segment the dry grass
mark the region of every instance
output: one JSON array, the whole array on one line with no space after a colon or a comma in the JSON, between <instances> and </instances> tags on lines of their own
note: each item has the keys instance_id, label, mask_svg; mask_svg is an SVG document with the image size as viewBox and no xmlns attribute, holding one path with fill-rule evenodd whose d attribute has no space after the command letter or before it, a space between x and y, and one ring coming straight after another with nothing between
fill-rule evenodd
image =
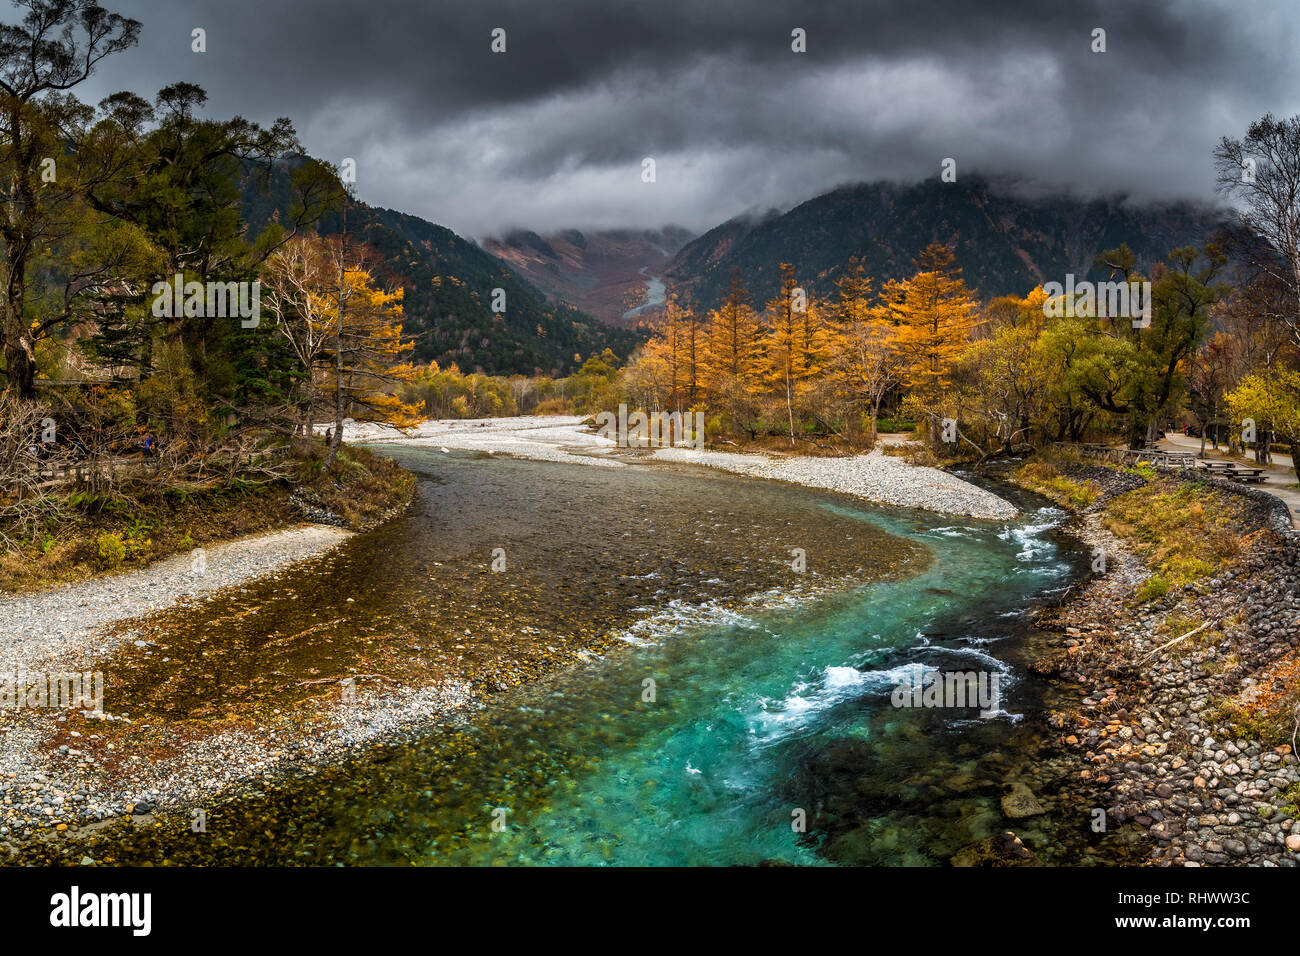
<instances>
[{"instance_id":1,"label":"dry grass","mask_svg":"<svg viewBox=\"0 0 1300 956\"><path fill-rule=\"evenodd\" d=\"M170 490L145 496L71 494L59 500L57 509L35 533L13 536L18 547L0 552L0 592L36 590L117 571L135 570L179 553L248 535L296 525L304 519L288 500L294 483L311 491L322 505L346 520L353 529L361 528L409 498L415 478L394 462L358 449L343 448L333 474L320 476L322 448L314 445L310 452L293 462L298 481L261 485L237 482L216 488Z\"/></svg>"},{"instance_id":2,"label":"dry grass","mask_svg":"<svg viewBox=\"0 0 1300 956\"><path fill-rule=\"evenodd\" d=\"M1212 575L1223 567L1243 548L1245 538L1234 530L1245 517L1244 505L1234 497L1203 484L1158 478L1143 486L1118 496L1107 503L1103 520L1106 528L1127 542L1153 572L1137 594L1139 602L1156 598L1169 590Z\"/></svg>"},{"instance_id":3,"label":"dry grass","mask_svg":"<svg viewBox=\"0 0 1300 956\"><path fill-rule=\"evenodd\" d=\"M310 454L299 463L299 472L303 485L310 488L321 505L346 520L352 530L362 530L400 502L409 499L415 483L414 476L392 460L361 449L345 447L341 450L331 473L322 476L320 469L324 454L322 446L313 445Z\"/></svg>"},{"instance_id":4,"label":"dry grass","mask_svg":"<svg viewBox=\"0 0 1300 956\"><path fill-rule=\"evenodd\" d=\"M1096 500L1100 492L1092 481L1070 479L1061 474L1053 462L1036 458L1019 467L1013 474L1015 480L1059 504L1075 509L1087 507Z\"/></svg>"},{"instance_id":5,"label":"dry grass","mask_svg":"<svg viewBox=\"0 0 1300 956\"><path fill-rule=\"evenodd\" d=\"M1220 701L1216 709L1216 716L1230 724L1239 737L1256 740L1268 746L1293 743L1293 738L1297 736L1297 723L1300 719L1300 654L1293 654L1273 663L1261 676L1252 693Z\"/></svg>"},{"instance_id":6,"label":"dry grass","mask_svg":"<svg viewBox=\"0 0 1300 956\"><path fill-rule=\"evenodd\" d=\"M0 553L0 591L34 590L87 578L106 572L137 569L167 557L205 545L285 526L300 520L287 501L287 492L268 489L222 489L181 497L168 495L152 500L117 498L65 501L59 516L33 536L19 539L20 549Z\"/></svg>"}]
</instances>

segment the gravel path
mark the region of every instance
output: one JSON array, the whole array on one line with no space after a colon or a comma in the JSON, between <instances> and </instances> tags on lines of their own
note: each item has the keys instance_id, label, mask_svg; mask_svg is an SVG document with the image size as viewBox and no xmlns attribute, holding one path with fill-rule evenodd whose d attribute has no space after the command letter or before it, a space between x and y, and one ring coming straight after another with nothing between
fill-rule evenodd
<instances>
[{"instance_id":1,"label":"gravel path","mask_svg":"<svg viewBox=\"0 0 1300 956\"><path fill-rule=\"evenodd\" d=\"M107 644L97 642L97 631L109 624L151 613L182 601L197 599L219 590L258 578L300 560L323 553L350 537L351 532L331 527L312 525L250 537L202 550L205 569L201 574L196 567L196 552L176 556L137 571L91 579L45 591L0 597L0 620L6 624L0 635L0 672L17 670L93 649L98 656L110 648Z\"/></svg>"}]
</instances>

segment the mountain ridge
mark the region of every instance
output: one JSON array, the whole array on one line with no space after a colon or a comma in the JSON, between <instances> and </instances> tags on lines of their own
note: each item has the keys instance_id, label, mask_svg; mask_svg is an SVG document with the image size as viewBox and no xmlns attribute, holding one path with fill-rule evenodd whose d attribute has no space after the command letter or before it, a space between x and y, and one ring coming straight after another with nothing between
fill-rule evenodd
<instances>
[{"instance_id":1,"label":"mountain ridge","mask_svg":"<svg viewBox=\"0 0 1300 956\"><path fill-rule=\"evenodd\" d=\"M483 241L481 246L541 290L550 301L566 303L593 315L609 326L632 328L643 323L646 313L628 314L643 304L648 277L661 275L669 260L696 234L680 227L668 226L658 229L611 229L584 232L577 229L563 229L544 236L530 230L516 230Z\"/></svg>"},{"instance_id":2,"label":"mountain ridge","mask_svg":"<svg viewBox=\"0 0 1300 956\"><path fill-rule=\"evenodd\" d=\"M465 372L562 376L575 370L586 359L608 348L625 360L641 339L631 331L607 326L594 317L566 303L549 301L543 291L477 244L446 227L414 215L348 199L348 233L375 251L384 280L403 286L404 332L414 340L413 362L437 361L442 368L454 363ZM245 181L242 213L255 231L274 217L285 218L292 202L289 187L290 163L282 163L274 170L269 188L263 193L250 176ZM322 236L338 235L343 226L341 211L326 214L315 227ZM501 314L491 311L493 289L505 290L506 312Z\"/></svg>"},{"instance_id":3,"label":"mountain ridge","mask_svg":"<svg viewBox=\"0 0 1300 956\"><path fill-rule=\"evenodd\" d=\"M1018 197L1011 187L974 175L959 183L928 182L905 185L882 181L848 184L809 199L783 213L734 217L686 244L667 266L670 290L708 309L723 299L732 268L739 267L747 287L759 303L774 295L779 283L778 262L792 262L801 281L820 295L832 294L835 280L851 257L858 255L877 284L911 274L915 256L931 241L951 246L968 283L985 299L1010 294L1022 295L1041 282L1064 279L1070 271L1080 279L1105 278L1092 264L1096 254L1127 242L1144 270L1179 246L1203 243L1227 222L1225 211L1193 201L1135 203L1122 196L1081 199L1060 192Z\"/></svg>"}]
</instances>

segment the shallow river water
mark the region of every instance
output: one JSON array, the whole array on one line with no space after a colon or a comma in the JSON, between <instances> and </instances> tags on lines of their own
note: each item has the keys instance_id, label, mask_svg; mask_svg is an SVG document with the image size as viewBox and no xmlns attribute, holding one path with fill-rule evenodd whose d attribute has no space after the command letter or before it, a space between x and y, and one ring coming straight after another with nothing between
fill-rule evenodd
<instances>
[{"instance_id":1,"label":"shallow river water","mask_svg":"<svg viewBox=\"0 0 1300 956\"><path fill-rule=\"evenodd\" d=\"M1034 759L1048 687L1024 672L1024 657L1036 638L1030 612L1084 573L1085 558L1057 528L1064 515L1039 500L1017 496L1026 513L1010 523L956 519L854 503L844 496L692 469L639 465L616 469L510 460L396 444L382 447L421 476L418 500L410 515L353 542L308 573L243 593L237 603L258 613L210 612L226 626L197 621L171 630L168 657L176 669L190 640L243 662L225 677L242 688L226 705L232 708L346 660L349 635L383 633L387 662L407 660L414 671L478 677L485 705L375 752L260 791L213 811L207 835L141 833L117 846L118 861L345 864L808 864L943 865L962 848L1008 829L999 798ZM898 708L891 692L917 666L996 674L1001 695L992 717L972 708ZM121 689L138 713L203 719L198 700L222 696L222 679L198 691L151 655L135 684ZM1045 862L1095 862L1084 814L1072 808L1017 822L1016 831ZM535 678L497 693L543 647L563 661ZM504 571L490 570L495 547L504 551Z\"/></svg>"}]
</instances>

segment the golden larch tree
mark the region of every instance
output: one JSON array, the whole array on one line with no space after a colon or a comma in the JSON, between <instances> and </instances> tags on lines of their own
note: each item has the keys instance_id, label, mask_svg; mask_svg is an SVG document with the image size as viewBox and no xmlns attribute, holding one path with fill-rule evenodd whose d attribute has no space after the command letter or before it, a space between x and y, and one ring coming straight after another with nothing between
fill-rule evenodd
<instances>
[{"instance_id":1,"label":"golden larch tree","mask_svg":"<svg viewBox=\"0 0 1300 956\"><path fill-rule=\"evenodd\" d=\"M915 402L930 421L932 436L934 422L945 410L945 395L951 384L951 373L970 339L978 304L962 277L951 250L935 242L924 249L916 261L918 271L908 280L889 280L882 292L890 319L896 325L895 346L902 362L904 384L910 388Z\"/></svg>"}]
</instances>

